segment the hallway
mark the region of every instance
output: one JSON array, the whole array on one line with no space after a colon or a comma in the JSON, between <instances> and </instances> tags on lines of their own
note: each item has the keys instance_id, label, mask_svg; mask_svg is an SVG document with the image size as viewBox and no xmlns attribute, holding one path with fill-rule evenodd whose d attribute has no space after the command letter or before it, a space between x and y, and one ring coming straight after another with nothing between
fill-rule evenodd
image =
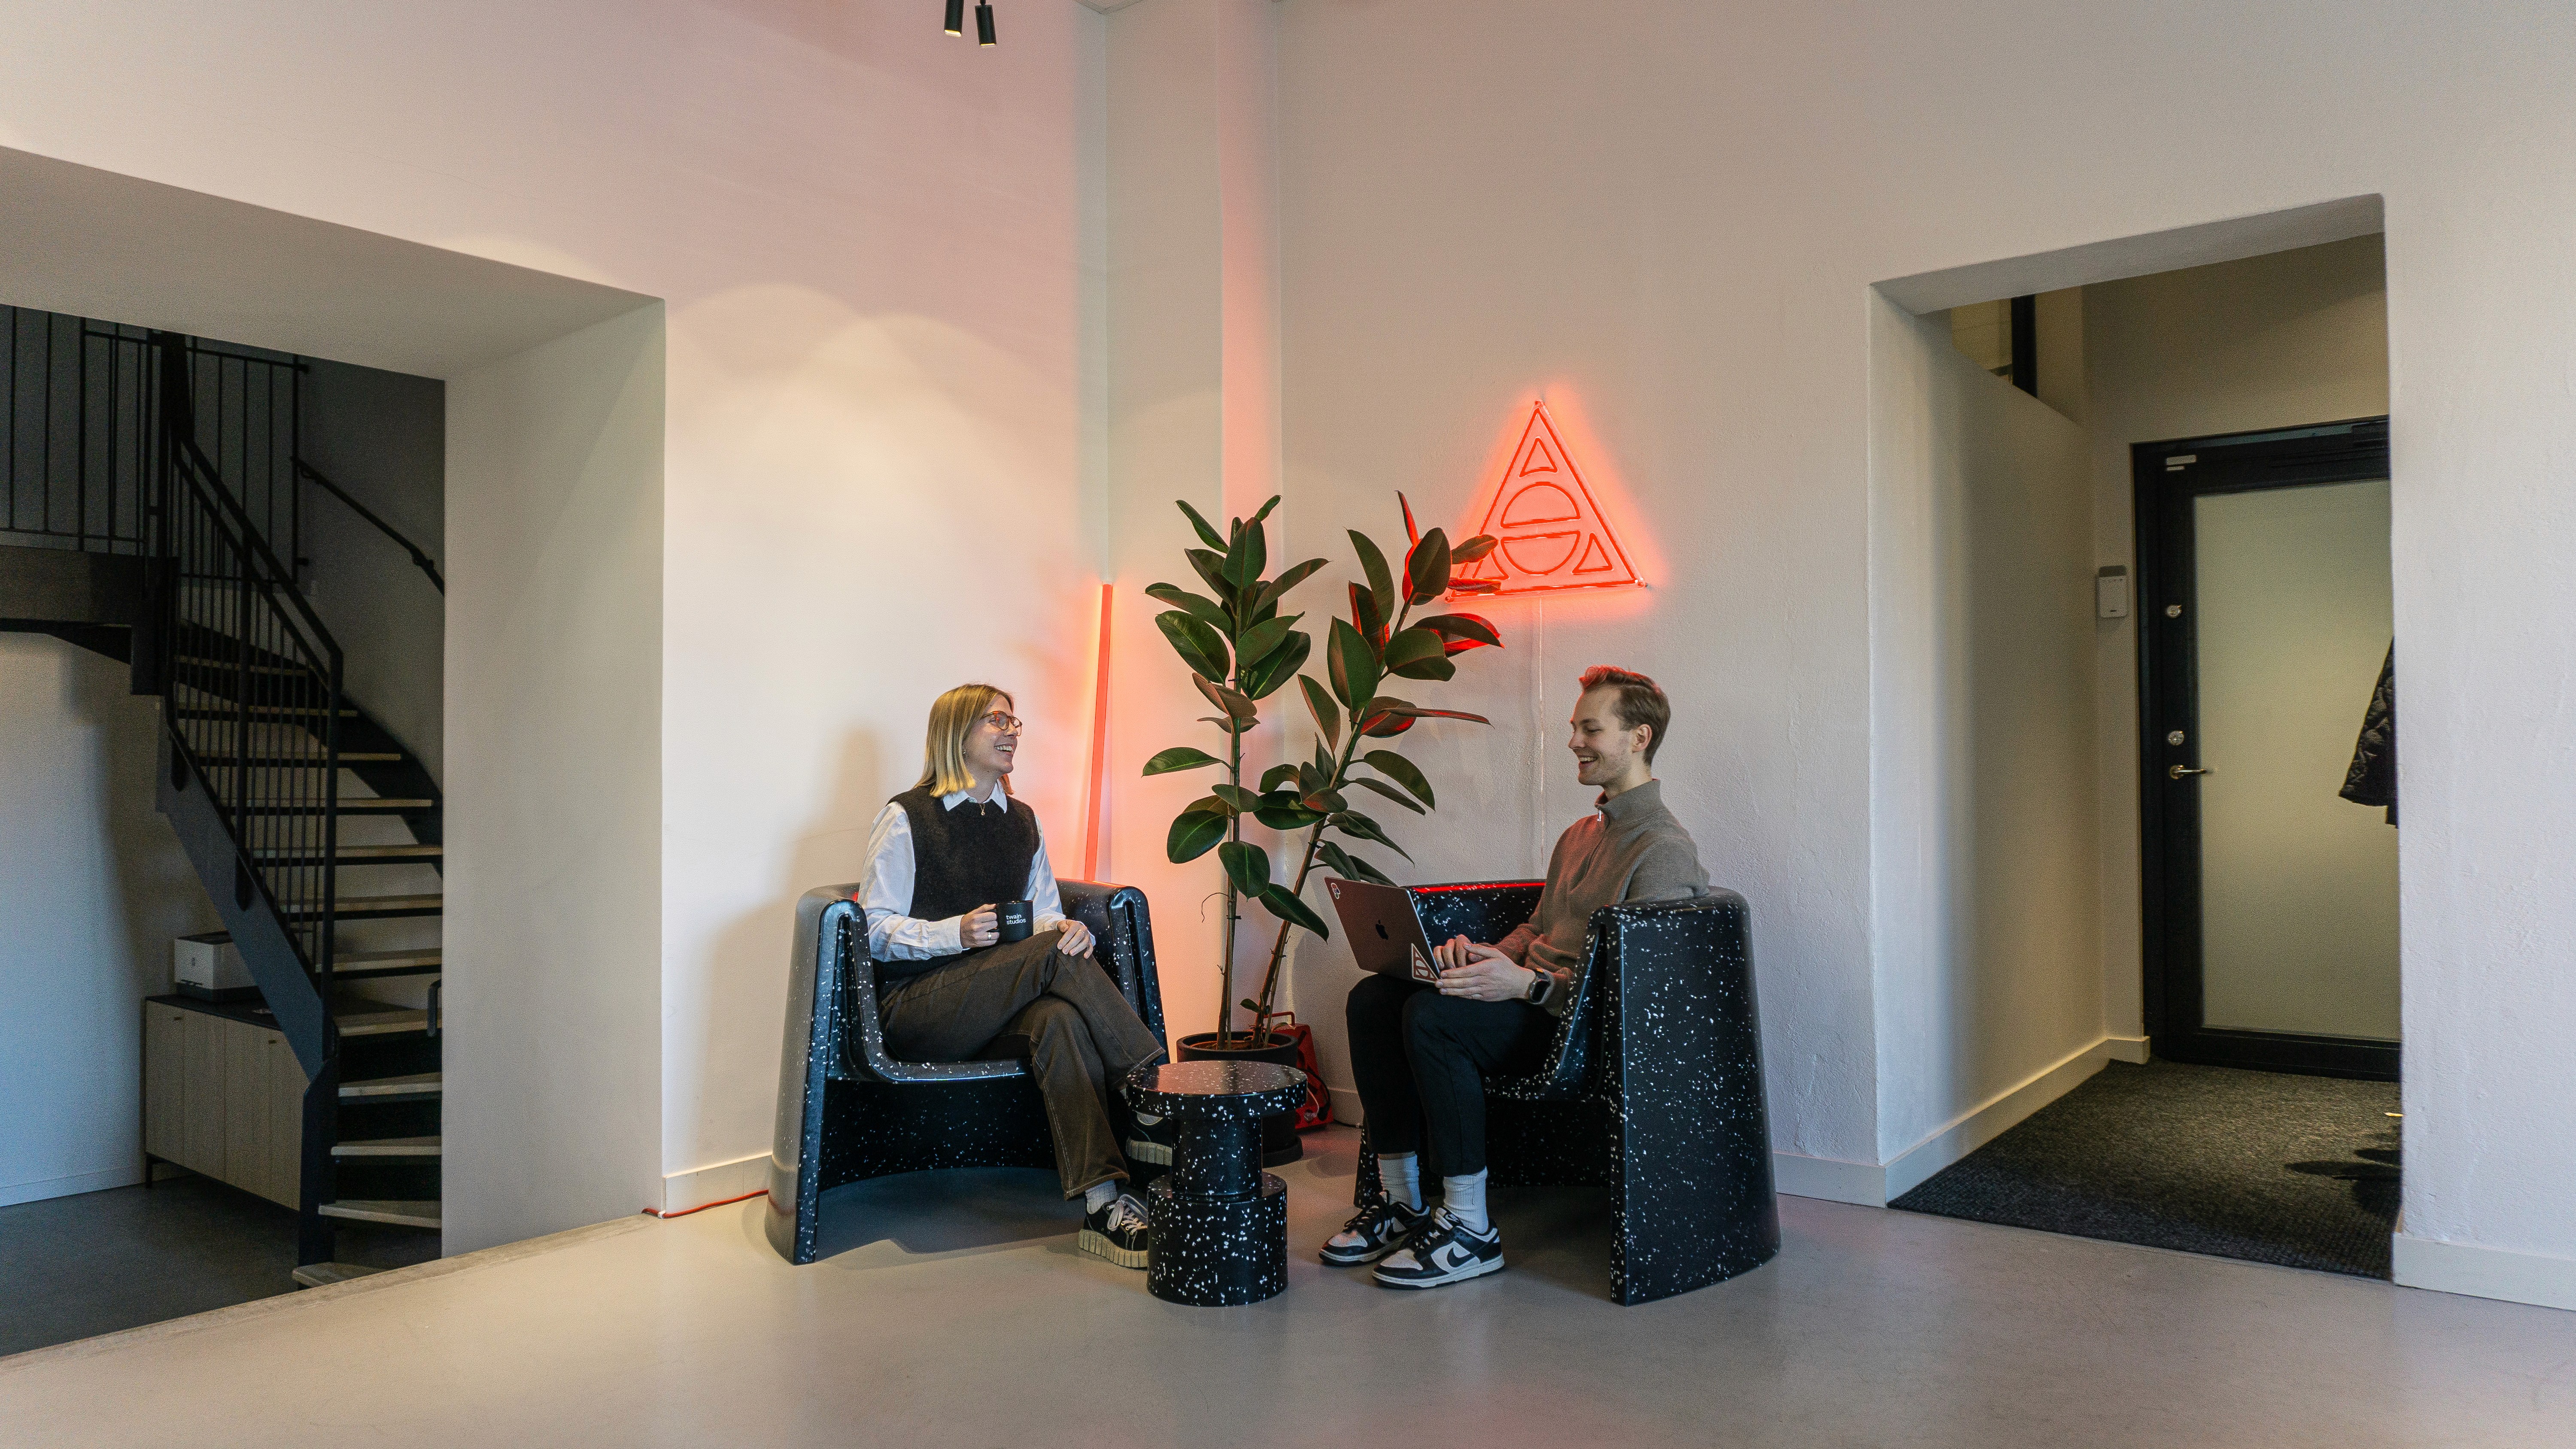
<instances>
[{"instance_id":1,"label":"hallway","mask_svg":"<svg viewBox=\"0 0 2576 1449\"><path fill-rule=\"evenodd\" d=\"M1603 1298L1606 1247L1598 1197L1582 1192L1497 1192L1512 1270L1488 1281L1411 1298L1295 1258L1286 1295L1248 1310L1191 1310L1148 1298L1138 1276L1080 1256L1046 1174L998 1170L888 1180L851 1188L885 1233L802 1270L783 1265L761 1239L759 1199L663 1223L641 1217L0 1362L0 1411L17 1443L160 1444L180 1422L209 1442L625 1445L1447 1444L1760 1445L2528 1445L2552 1442L2576 1416L2576 1314L1909 1214L1783 1198L1787 1246L1773 1263L1734 1282L1631 1310ZM1309 1247L1345 1214L1357 1135L1337 1128L1290 1168L1292 1243Z\"/></svg>"}]
</instances>

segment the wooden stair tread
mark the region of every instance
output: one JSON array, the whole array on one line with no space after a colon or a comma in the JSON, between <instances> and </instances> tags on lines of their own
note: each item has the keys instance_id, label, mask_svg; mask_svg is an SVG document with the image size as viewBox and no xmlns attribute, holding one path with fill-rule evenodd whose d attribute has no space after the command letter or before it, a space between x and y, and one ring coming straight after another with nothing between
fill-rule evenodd
<instances>
[{"instance_id":1,"label":"wooden stair tread","mask_svg":"<svg viewBox=\"0 0 2576 1449\"><path fill-rule=\"evenodd\" d=\"M443 1075L440 1071L400 1076L364 1079L343 1082L338 1090L342 1099L443 1094Z\"/></svg>"},{"instance_id":2,"label":"wooden stair tread","mask_svg":"<svg viewBox=\"0 0 2576 1449\"><path fill-rule=\"evenodd\" d=\"M292 1271L293 1280L305 1287L321 1287L383 1272L388 1270L364 1265L337 1262L300 1265Z\"/></svg>"},{"instance_id":3,"label":"wooden stair tread","mask_svg":"<svg viewBox=\"0 0 2576 1449\"><path fill-rule=\"evenodd\" d=\"M346 1009L335 1012L335 1020L342 1037L396 1034L427 1030L428 1014L425 1009L384 1008L371 1004L364 1008Z\"/></svg>"},{"instance_id":4,"label":"wooden stair tread","mask_svg":"<svg viewBox=\"0 0 2576 1449\"><path fill-rule=\"evenodd\" d=\"M380 1200L352 1199L319 1205L320 1214L329 1217L432 1229L441 1228L440 1200Z\"/></svg>"},{"instance_id":5,"label":"wooden stair tread","mask_svg":"<svg viewBox=\"0 0 2576 1449\"><path fill-rule=\"evenodd\" d=\"M386 813L432 809L437 805L436 801L418 798L359 797L340 799L335 808L338 813ZM251 805L244 808L253 815L323 814L327 811L321 803Z\"/></svg>"},{"instance_id":6,"label":"wooden stair tread","mask_svg":"<svg viewBox=\"0 0 2576 1449\"><path fill-rule=\"evenodd\" d=\"M335 953L334 962L337 967L423 964L434 965L440 963L443 947L417 947L340 951Z\"/></svg>"},{"instance_id":7,"label":"wooden stair tread","mask_svg":"<svg viewBox=\"0 0 2576 1449\"><path fill-rule=\"evenodd\" d=\"M334 1157L441 1157L441 1136L435 1135L410 1137L344 1140L335 1144L332 1150Z\"/></svg>"}]
</instances>

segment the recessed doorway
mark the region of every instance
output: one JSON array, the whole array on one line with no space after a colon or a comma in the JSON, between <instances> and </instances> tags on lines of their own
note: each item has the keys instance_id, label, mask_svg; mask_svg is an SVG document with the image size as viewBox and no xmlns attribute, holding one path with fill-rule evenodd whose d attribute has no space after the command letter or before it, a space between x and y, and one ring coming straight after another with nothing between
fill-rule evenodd
<instances>
[{"instance_id":1,"label":"recessed doorway","mask_svg":"<svg viewBox=\"0 0 2576 1449\"><path fill-rule=\"evenodd\" d=\"M2393 788L2392 638L2387 420L2376 418L2257 433L2137 444L2133 449L2141 591L2140 786L2148 1019L2155 1055L2171 1061L2396 1081L2399 1053L2396 809Z\"/></svg>"}]
</instances>

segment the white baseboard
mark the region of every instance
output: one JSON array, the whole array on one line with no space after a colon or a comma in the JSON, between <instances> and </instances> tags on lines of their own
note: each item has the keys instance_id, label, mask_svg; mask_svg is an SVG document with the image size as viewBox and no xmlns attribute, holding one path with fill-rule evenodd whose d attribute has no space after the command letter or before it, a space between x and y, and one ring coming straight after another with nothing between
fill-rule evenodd
<instances>
[{"instance_id":1,"label":"white baseboard","mask_svg":"<svg viewBox=\"0 0 2576 1449\"><path fill-rule=\"evenodd\" d=\"M138 1184L144 1181L143 1171L139 1164L94 1172L0 1186L0 1206L31 1202Z\"/></svg>"},{"instance_id":2,"label":"white baseboard","mask_svg":"<svg viewBox=\"0 0 2576 1449\"><path fill-rule=\"evenodd\" d=\"M671 1216L766 1190L771 1159L767 1152L665 1176L659 1215Z\"/></svg>"},{"instance_id":3,"label":"white baseboard","mask_svg":"<svg viewBox=\"0 0 2576 1449\"><path fill-rule=\"evenodd\" d=\"M2143 1065L2151 1059L2150 1039L2143 1036L2105 1036L2103 1046L2107 1060Z\"/></svg>"},{"instance_id":4,"label":"white baseboard","mask_svg":"<svg viewBox=\"0 0 2576 1449\"><path fill-rule=\"evenodd\" d=\"M1781 1194L1874 1207L1886 1205L1886 1170L1878 1165L1774 1151L1775 1188Z\"/></svg>"},{"instance_id":5,"label":"white baseboard","mask_svg":"<svg viewBox=\"0 0 2576 1449\"><path fill-rule=\"evenodd\" d=\"M1337 1124L1360 1126L1365 1124L1365 1115L1355 1088L1333 1087L1328 1084L1327 1089L1333 1108L1334 1119Z\"/></svg>"},{"instance_id":6,"label":"white baseboard","mask_svg":"<svg viewBox=\"0 0 2576 1449\"><path fill-rule=\"evenodd\" d=\"M2098 1072L2109 1058L2113 1038L2104 1037L1959 1116L1892 1160L1886 1167L1886 1199L1894 1200L2016 1125Z\"/></svg>"},{"instance_id":7,"label":"white baseboard","mask_svg":"<svg viewBox=\"0 0 2576 1449\"><path fill-rule=\"evenodd\" d=\"M2401 1232L2393 1237L2393 1279L2402 1286L2576 1311L2576 1259L2411 1237Z\"/></svg>"}]
</instances>

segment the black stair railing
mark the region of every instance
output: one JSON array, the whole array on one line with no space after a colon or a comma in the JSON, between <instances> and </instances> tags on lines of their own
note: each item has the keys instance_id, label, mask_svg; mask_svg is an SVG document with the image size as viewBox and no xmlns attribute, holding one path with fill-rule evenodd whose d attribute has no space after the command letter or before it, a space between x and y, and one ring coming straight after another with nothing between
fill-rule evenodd
<instances>
[{"instance_id":1,"label":"black stair railing","mask_svg":"<svg viewBox=\"0 0 2576 1449\"><path fill-rule=\"evenodd\" d=\"M151 505L153 554L162 562L160 597L163 694L173 750L208 788L239 851L237 894L265 893L326 1002L330 997L335 934L340 722L344 713L342 652L197 441L188 352L181 339L163 333L151 339L160 361L160 476Z\"/></svg>"}]
</instances>

